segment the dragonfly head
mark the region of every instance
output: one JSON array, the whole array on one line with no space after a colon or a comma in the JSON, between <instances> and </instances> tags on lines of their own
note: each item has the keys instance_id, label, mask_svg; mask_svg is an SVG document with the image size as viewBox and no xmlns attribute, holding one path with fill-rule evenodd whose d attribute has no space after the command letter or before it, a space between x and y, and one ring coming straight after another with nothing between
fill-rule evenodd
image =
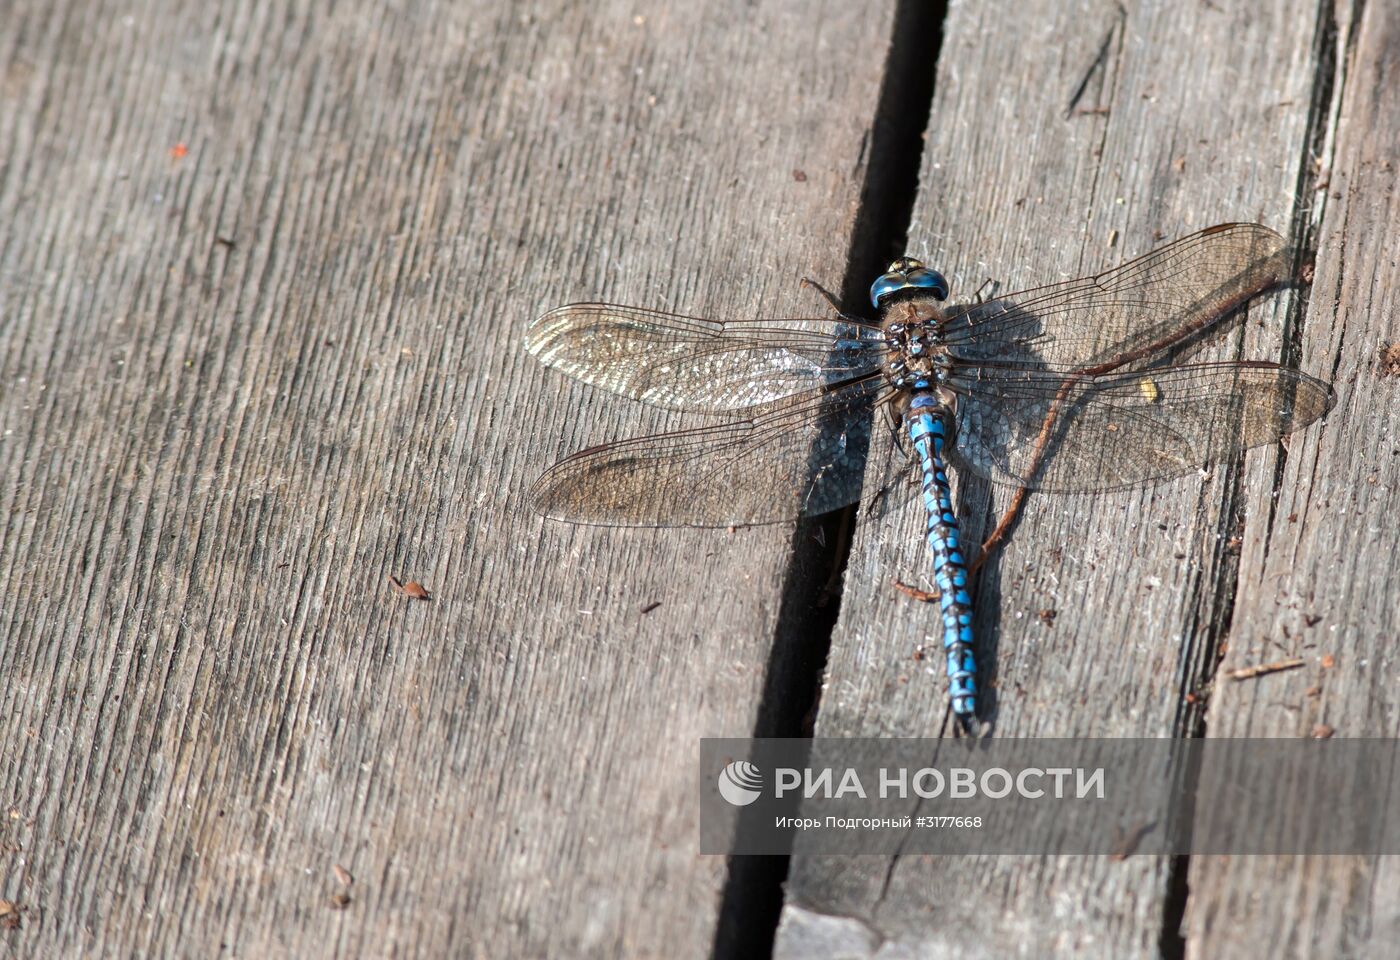
<instances>
[{"instance_id":1,"label":"dragonfly head","mask_svg":"<svg viewBox=\"0 0 1400 960\"><path fill-rule=\"evenodd\" d=\"M873 284L870 291L872 305L878 309L885 298L898 292L907 290L926 291L939 301L946 299L949 291L946 279L936 271L926 268L921 261L907 257L900 257L891 263L885 272Z\"/></svg>"}]
</instances>

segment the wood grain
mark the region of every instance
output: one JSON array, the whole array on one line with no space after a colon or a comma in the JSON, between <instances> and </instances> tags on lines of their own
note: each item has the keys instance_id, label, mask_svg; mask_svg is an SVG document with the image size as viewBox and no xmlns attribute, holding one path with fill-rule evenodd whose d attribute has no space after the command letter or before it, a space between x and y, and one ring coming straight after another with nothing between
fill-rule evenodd
<instances>
[{"instance_id":1,"label":"wood grain","mask_svg":"<svg viewBox=\"0 0 1400 960\"><path fill-rule=\"evenodd\" d=\"M4 8L0 58L0 888L20 926L0 922L0 956L706 956L714 938L726 864L695 855L694 741L753 730L788 578L807 554L790 529L622 531L548 525L530 516L523 493L548 462L584 445L682 422L565 381L526 358L518 334L532 315L568 300L603 298L724 318L823 312L798 276L840 284L862 191L894 4L466 3L119 4L104 0L19 1ZM1319 246L1313 290L1260 304L1221 354L1284 359L1336 382L1341 402L1326 423L1205 476L1104 496L1034 496L1007 549L980 576L977 626L994 736L1396 736L1397 525L1389 520L1400 484L1400 378L1385 375L1377 351L1399 339L1394 245L1399 19L1385 4L1075 2L950 6L909 251L940 266L965 297L991 276L1008 289L1085 273L1219 220L1257 220ZM794 859L778 956L1133 956L1386 955L1400 925L1400 875L1387 859L1191 858L1180 943L1170 864L1159 859ZM936 614L889 589L928 570L917 503L860 516L818 721L822 736L947 733L942 665L913 651L938 642ZM987 529L1009 492L954 478L969 540ZM1233 684L1221 672L1294 656L1305 668ZM424 584L431 600L396 593L388 577Z\"/></svg>"},{"instance_id":2,"label":"wood grain","mask_svg":"<svg viewBox=\"0 0 1400 960\"><path fill-rule=\"evenodd\" d=\"M796 282L805 273L839 283L860 191L892 5L681 3L133 4L11 2L0 37L0 673L0 896L23 906L21 928L0 931L1 956L704 956L713 937L725 862L696 857L695 739L751 732L790 557L792 531L603 531L547 525L530 515L522 493L548 462L572 448L670 422L547 373L520 350L519 330L538 311L572 299L604 298L725 317L822 309ZM425 585L430 602L396 594L388 576Z\"/></svg>"},{"instance_id":3,"label":"wood grain","mask_svg":"<svg viewBox=\"0 0 1400 960\"><path fill-rule=\"evenodd\" d=\"M1390 4L1337 8L1338 77L1335 134L1321 161L1317 198L1320 212L1316 272L1303 333L1304 351L1334 377L1339 403L1317 438L1288 444L1274 503L1247 515L1241 582L1222 669L1236 668L1284 653L1305 659L1305 668L1249 683L1217 683L1206 726L1210 736L1304 737L1318 735L1391 738L1399 735L1400 567L1400 527L1394 519L1400 497L1400 380L1384 371L1379 351L1400 339L1400 265L1393 242L1400 204L1395 186L1396 144L1400 142L1400 91L1393 80L1400 67L1400 14ZM1385 956L1394 951L1400 914L1400 876L1391 857L1193 858L1184 929L1190 955L1205 957Z\"/></svg>"},{"instance_id":4,"label":"wood grain","mask_svg":"<svg viewBox=\"0 0 1400 960\"><path fill-rule=\"evenodd\" d=\"M990 276L1007 290L1089 273L1217 221L1259 221L1287 233L1305 199L1296 195L1309 148L1309 110L1320 81L1314 7L1284 0L1265 4L954 4L948 17L909 252L945 269L957 295L969 296ZM1239 518L1269 511L1272 450L1250 453L1248 473L1220 463L1212 473L1127 492L1094 496L1034 496L1009 545L983 569L977 589L979 643L994 736L1174 736L1192 731L1235 595L1237 559L1231 543ZM847 956L1156 956L1171 936L1169 862L1157 859L903 858L845 860L799 857L794 860L777 955L809 956L813 941L848 942ZM927 568L920 506L915 503L861 519L857 531L817 729L823 736L914 736L948 732L941 658L913 659L916 646L939 644L936 609L915 604L889 588L894 578L918 582ZM1220 356L1284 357L1289 298L1283 295L1250 311L1247 337L1237 333L1215 348ZM957 477L957 502L970 541L981 536L1010 493ZM1302 330L1301 366L1328 376L1328 348L1310 323ZM1293 451L1316 449L1326 428L1316 427L1289 442Z\"/></svg>"}]
</instances>

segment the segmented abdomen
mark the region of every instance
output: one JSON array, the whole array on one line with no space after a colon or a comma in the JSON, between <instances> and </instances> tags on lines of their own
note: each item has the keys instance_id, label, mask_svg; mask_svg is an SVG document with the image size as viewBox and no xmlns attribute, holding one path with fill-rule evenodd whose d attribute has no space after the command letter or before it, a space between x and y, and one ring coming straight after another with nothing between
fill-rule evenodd
<instances>
[{"instance_id":1,"label":"segmented abdomen","mask_svg":"<svg viewBox=\"0 0 1400 960\"><path fill-rule=\"evenodd\" d=\"M975 661L973 652L972 603L967 589L968 574L961 548L959 527L953 511L943 452L948 438L952 414L932 393L914 394L906 417L908 433L919 460L922 473L922 494L928 517L927 538L933 558L935 582L939 590L949 695L954 713L965 723L973 719L976 713Z\"/></svg>"}]
</instances>

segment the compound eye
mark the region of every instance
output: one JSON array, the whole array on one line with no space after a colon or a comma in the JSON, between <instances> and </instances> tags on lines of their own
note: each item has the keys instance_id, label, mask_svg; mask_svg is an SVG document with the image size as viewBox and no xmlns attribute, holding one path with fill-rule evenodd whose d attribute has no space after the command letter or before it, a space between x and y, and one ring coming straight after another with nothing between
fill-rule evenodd
<instances>
[{"instance_id":1,"label":"compound eye","mask_svg":"<svg viewBox=\"0 0 1400 960\"><path fill-rule=\"evenodd\" d=\"M872 286L870 292L872 306L879 308L881 299L904 286L906 282L904 276L896 274L887 273L878 278Z\"/></svg>"},{"instance_id":2,"label":"compound eye","mask_svg":"<svg viewBox=\"0 0 1400 960\"><path fill-rule=\"evenodd\" d=\"M908 285L928 289L937 300L942 301L947 298L949 290L946 279L937 271L921 268L910 272L907 276L905 281Z\"/></svg>"}]
</instances>

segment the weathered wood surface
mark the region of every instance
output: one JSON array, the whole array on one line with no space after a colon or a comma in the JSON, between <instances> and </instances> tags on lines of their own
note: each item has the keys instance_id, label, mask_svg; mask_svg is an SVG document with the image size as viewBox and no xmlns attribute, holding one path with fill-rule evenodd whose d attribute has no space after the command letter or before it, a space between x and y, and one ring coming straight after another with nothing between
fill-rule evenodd
<instances>
[{"instance_id":1,"label":"weathered wood surface","mask_svg":"<svg viewBox=\"0 0 1400 960\"><path fill-rule=\"evenodd\" d=\"M540 309L573 299L608 298L719 316L815 310L795 276L841 279L862 185L893 5L683 4L127 5L11 3L0 36L0 898L22 907L20 929L0 929L0 955L704 956L714 938L725 864L695 855L694 740L752 731L789 570L803 559L788 530L611 532L540 524L521 498L538 470L567 449L675 422L547 374L519 350L519 328ZM1006 289L1081 273L1221 219L1259 220L1320 245L1316 286L1296 318L1289 295L1259 306L1231 346L1336 379L1341 401L1327 422L1214 475L1106 497L1034 497L1007 550L981 576L978 619L996 735L1172 736L1205 729L1208 735L1394 735L1395 579L1398 379L1380 376L1376 349L1398 339L1394 245L1397 16L1389 9L1294 2L1106 3L954 4L947 19L910 250L944 267L964 295L992 276ZM997 858L794 861L777 952L783 956L1155 956L1182 908L1166 861ZM942 667L910 655L935 636L936 617L888 588L927 569L917 504L860 517L817 730L824 735L930 735L943 727ZM1191 859L1183 931L1190 955L1385 955L1400 901L1389 860ZM1215 680L1224 668L1304 655L1307 669L1240 685ZM1006 497L972 482L958 489L971 538ZM423 581L435 599L413 603L388 591L389 573Z\"/></svg>"},{"instance_id":2,"label":"weathered wood surface","mask_svg":"<svg viewBox=\"0 0 1400 960\"><path fill-rule=\"evenodd\" d=\"M1395 734L1386 643L1395 641L1396 602L1392 571L1397 529L1384 518L1394 487L1394 384L1371 395L1378 330L1394 330L1394 253L1385 253L1386 216L1393 216L1393 170L1376 166L1393 136L1393 98L1385 131L1369 128L1367 176L1386 202L1355 193L1361 235L1348 243L1336 208L1326 208L1322 235L1327 257L1309 306L1290 335L1291 294L1260 304L1221 350L1260 359L1288 359L1359 394L1323 424L1291 437L1280 477L1278 450L1255 450L1242 471L1220 464L1213 473L1115 495L1032 498L1011 543L980 575L978 626L995 736L1174 736L1195 733L1222 647L1239 666L1264 650L1308 655L1310 684L1319 682L1324 651L1339 655L1324 702L1305 707L1303 674L1218 693L1207 731L1305 736L1324 715L1346 723L1346 735ZM946 270L965 296L991 276L1010 289L1087 273L1214 222L1261 221L1298 238L1314 221L1312 149L1332 146L1328 128L1309 129L1312 108L1329 124L1331 6L1278 0L1263 4L954 4L948 18L910 247ZM796 959L829 949L843 956L1152 956L1177 950L1178 889L1165 859L918 858L838 860L796 857L776 953ZM888 586L927 570L920 507L913 505L860 519L816 730L820 736L921 735L945 728L941 658L912 659L917 644L938 648L936 609L915 605ZM1397 903L1392 881L1363 893L1369 872L1354 865L1204 866L1219 881L1190 887L1187 951L1198 956L1252 956L1267 941L1276 955L1356 955L1342 946L1387 944ZM1008 496L974 481L955 485L969 541L986 531ZM1281 632L1314 610L1368 638L1357 653L1323 621L1314 635ZM1392 38L1372 37L1369 72L1353 62L1350 75L1379 88ZM1067 115L1067 104L1096 59L1083 94ZM1344 590L1332 585L1350 571L1358 578Z\"/></svg>"},{"instance_id":3,"label":"weathered wood surface","mask_svg":"<svg viewBox=\"0 0 1400 960\"><path fill-rule=\"evenodd\" d=\"M1400 565L1400 522L1400 377L1386 371L1379 352L1400 340L1400 259L1394 238L1400 210L1396 181L1400 147L1400 15L1394 4L1337 7L1340 91L1333 146L1323 156L1317 199L1323 201L1316 270L1304 339L1317 370L1332 370L1340 401L1316 441L1290 444L1274 506L1247 514L1239 591L1222 671L1290 655L1304 658L1308 667L1253 683L1218 682L1207 714L1209 736L1291 737L1334 734L1340 737L1400 736ZM1203 957L1309 956L1392 956L1400 939L1400 876L1393 857L1194 858L1184 927L1191 954Z\"/></svg>"},{"instance_id":4,"label":"weathered wood surface","mask_svg":"<svg viewBox=\"0 0 1400 960\"><path fill-rule=\"evenodd\" d=\"M598 296L721 316L818 307L795 283L803 272L839 281L864 178L864 143L877 97L892 5L723 3L133 4L10 2L0 32L0 678L0 897L22 905L22 927L0 931L0 956L706 956L713 938L726 864L696 855L695 739L751 732L791 551L792 530L618 532L542 525L521 499L534 475L565 450L668 422L542 370L519 349L520 328L546 306ZM422 581L433 601L411 602L388 589L388 574Z\"/></svg>"}]
</instances>

